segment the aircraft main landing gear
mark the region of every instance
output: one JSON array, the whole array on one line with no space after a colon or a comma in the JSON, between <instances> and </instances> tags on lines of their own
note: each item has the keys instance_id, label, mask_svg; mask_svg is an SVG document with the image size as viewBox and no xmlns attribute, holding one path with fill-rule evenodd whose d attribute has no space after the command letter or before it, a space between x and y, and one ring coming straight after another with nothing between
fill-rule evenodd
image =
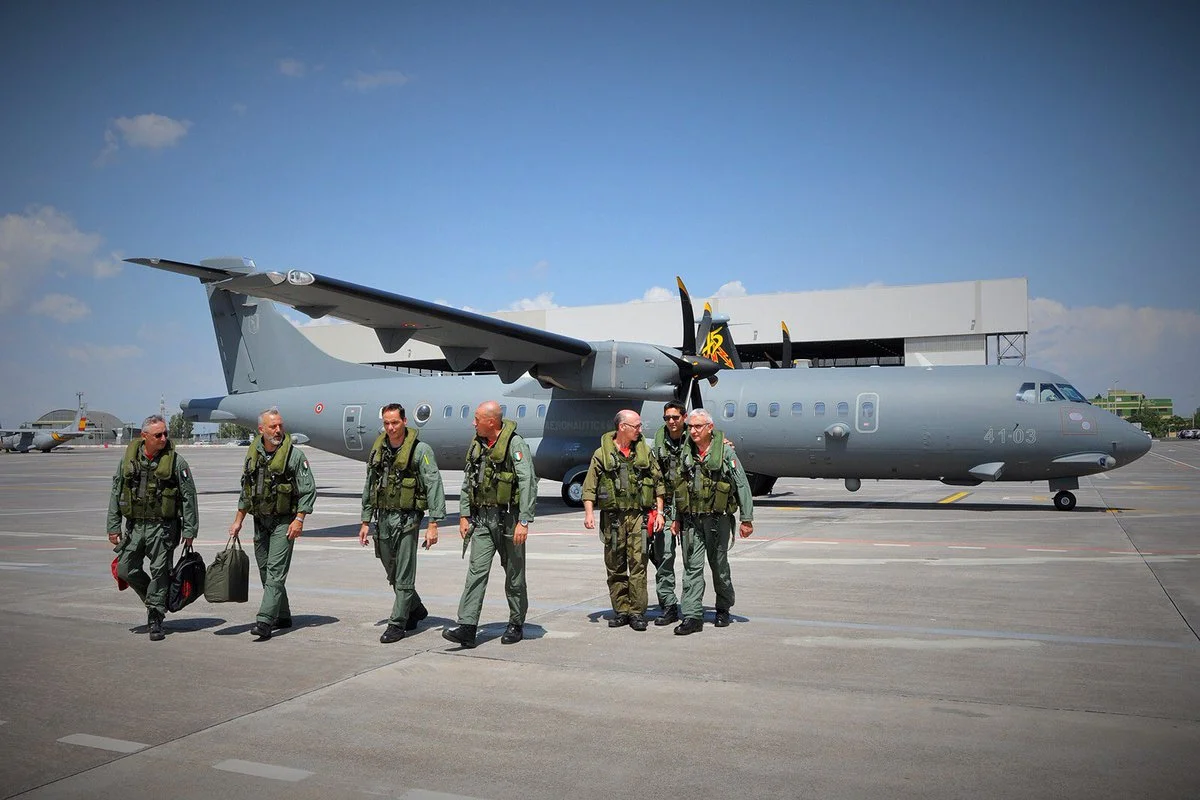
<instances>
[{"instance_id":1,"label":"aircraft main landing gear","mask_svg":"<svg viewBox=\"0 0 1200 800\"><path fill-rule=\"evenodd\" d=\"M1053 500L1056 509L1063 511L1072 511L1076 506L1077 501L1075 496L1071 491L1062 490L1055 494Z\"/></svg>"},{"instance_id":2,"label":"aircraft main landing gear","mask_svg":"<svg viewBox=\"0 0 1200 800\"><path fill-rule=\"evenodd\" d=\"M583 492L583 483L587 473L582 473L567 481L563 482L562 486L561 495L564 502L569 506L575 508L581 508L583 504L582 496Z\"/></svg>"}]
</instances>

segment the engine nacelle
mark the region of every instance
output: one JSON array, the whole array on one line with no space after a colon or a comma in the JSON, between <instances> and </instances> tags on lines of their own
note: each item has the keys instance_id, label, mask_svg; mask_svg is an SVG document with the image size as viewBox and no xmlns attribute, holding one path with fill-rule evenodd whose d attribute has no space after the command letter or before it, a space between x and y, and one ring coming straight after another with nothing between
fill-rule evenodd
<instances>
[{"instance_id":1,"label":"engine nacelle","mask_svg":"<svg viewBox=\"0 0 1200 800\"><path fill-rule=\"evenodd\" d=\"M555 387L569 391L600 397L620 396L651 401L668 401L676 396L680 379L679 366L667 352L652 345L641 343L607 341L591 343L595 351L578 364L550 364L537 366L529 371L545 388Z\"/></svg>"}]
</instances>

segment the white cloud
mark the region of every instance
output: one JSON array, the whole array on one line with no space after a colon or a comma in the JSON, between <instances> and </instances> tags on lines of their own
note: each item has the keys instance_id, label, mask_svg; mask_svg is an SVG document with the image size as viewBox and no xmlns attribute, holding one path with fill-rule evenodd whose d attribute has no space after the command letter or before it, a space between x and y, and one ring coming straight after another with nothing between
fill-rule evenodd
<instances>
[{"instance_id":1,"label":"white cloud","mask_svg":"<svg viewBox=\"0 0 1200 800\"><path fill-rule=\"evenodd\" d=\"M741 281L731 281L722 285L713 296L715 298L724 298L741 297L746 295L747 291Z\"/></svg>"},{"instance_id":2,"label":"white cloud","mask_svg":"<svg viewBox=\"0 0 1200 800\"><path fill-rule=\"evenodd\" d=\"M55 293L46 295L34 304L31 309L32 313L44 315L65 323L79 320L91 313L90 309L84 302L73 296Z\"/></svg>"},{"instance_id":3,"label":"white cloud","mask_svg":"<svg viewBox=\"0 0 1200 800\"><path fill-rule=\"evenodd\" d=\"M293 58L286 58L278 60L278 71L285 76L298 78L304 76L307 70L304 62Z\"/></svg>"},{"instance_id":4,"label":"white cloud","mask_svg":"<svg viewBox=\"0 0 1200 800\"><path fill-rule=\"evenodd\" d=\"M558 308L557 304L553 302L553 292L543 292L533 298L523 298L509 305L509 310L520 311L538 310Z\"/></svg>"},{"instance_id":5,"label":"white cloud","mask_svg":"<svg viewBox=\"0 0 1200 800\"><path fill-rule=\"evenodd\" d=\"M136 345L99 345L91 343L85 343L81 345L66 348L66 353L69 358L83 362L109 362L138 358L144 355L144 350Z\"/></svg>"},{"instance_id":6,"label":"white cloud","mask_svg":"<svg viewBox=\"0 0 1200 800\"><path fill-rule=\"evenodd\" d=\"M1200 351L1200 313L1195 311L1123 306L1107 308L1090 307L1074 308L1046 298L1033 298L1030 302L1030 325L1026 361L1032 366L1048 369L1068 379L1089 398L1114 386L1174 400L1176 412L1192 410L1200 401L1200 376L1194 368L1194 354Z\"/></svg>"},{"instance_id":7,"label":"white cloud","mask_svg":"<svg viewBox=\"0 0 1200 800\"><path fill-rule=\"evenodd\" d=\"M357 70L354 76L343 81L343 87L360 92L366 92L389 86L401 86L408 82L409 78L399 71L391 70L385 70L372 73L365 73Z\"/></svg>"},{"instance_id":8,"label":"white cloud","mask_svg":"<svg viewBox=\"0 0 1200 800\"><path fill-rule=\"evenodd\" d=\"M23 299L26 289L33 284L54 264L64 265L77 272L89 272L100 277L104 273L96 267L95 252L104 239L98 234L81 232L70 217L49 206L32 207L25 214L8 214L0 219L0 311L11 308Z\"/></svg>"},{"instance_id":9,"label":"white cloud","mask_svg":"<svg viewBox=\"0 0 1200 800\"><path fill-rule=\"evenodd\" d=\"M110 162L120 148L117 133L126 146L136 148L157 149L174 146L185 136L192 125L189 120L177 120L158 114L149 113L131 117L121 117L112 121L104 136L105 145L93 163L97 166L103 166Z\"/></svg>"},{"instance_id":10,"label":"white cloud","mask_svg":"<svg viewBox=\"0 0 1200 800\"><path fill-rule=\"evenodd\" d=\"M658 302L667 301L678 297L677 293L667 288L658 286L654 286L645 291L641 298L630 301L631 303Z\"/></svg>"}]
</instances>

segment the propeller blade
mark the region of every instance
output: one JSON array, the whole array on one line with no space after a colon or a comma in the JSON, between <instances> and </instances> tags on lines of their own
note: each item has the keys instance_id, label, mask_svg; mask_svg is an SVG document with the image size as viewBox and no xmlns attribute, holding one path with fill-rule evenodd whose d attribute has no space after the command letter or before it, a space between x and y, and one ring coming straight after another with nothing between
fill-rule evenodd
<instances>
[{"instance_id":1,"label":"propeller blade","mask_svg":"<svg viewBox=\"0 0 1200 800\"><path fill-rule=\"evenodd\" d=\"M704 310L697 334L697 341L699 345L701 353L707 352L708 344L708 339L711 332L713 322L711 306L707 301L704 306Z\"/></svg>"},{"instance_id":2,"label":"propeller blade","mask_svg":"<svg viewBox=\"0 0 1200 800\"><path fill-rule=\"evenodd\" d=\"M683 322L683 343L681 350L686 355L696 355L696 330L694 312L689 294L681 278L677 275L677 284L680 294L681 307Z\"/></svg>"},{"instance_id":3,"label":"propeller blade","mask_svg":"<svg viewBox=\"0 0 1200 800\"><path fill-rule=\"evenodd\" d=\"M791 341L789 331L786 322L781 321L782 333L782 355L781 359L783 368L790 368L794 367L792 342Z\"/></svg>"},{"instance_id":4,"label":"propeller blade","mask_svg":"<svg viewBox=\"0 0 1200 800\"><path fill-rule=\"evenodd\" d=\"M690 392L691 408L694 409L698 409L703 408L703 402L699 384L699 380L694 378L691 382Z\"/></svg>"}]
</instances>

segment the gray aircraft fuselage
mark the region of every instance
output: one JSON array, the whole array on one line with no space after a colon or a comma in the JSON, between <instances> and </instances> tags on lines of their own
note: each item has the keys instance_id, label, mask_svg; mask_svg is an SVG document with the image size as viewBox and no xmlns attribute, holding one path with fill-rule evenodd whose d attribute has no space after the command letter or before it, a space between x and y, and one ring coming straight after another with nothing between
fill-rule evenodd
<instances>
[{"instance_id":1,"label":"gray aircraft fuselage","mask_svg":"<svg viewBox=\"0 0 1200 800\"><path fill-rule=\"evenodd\" d=\"M1080 401L1027 402L1017 398L1022 385L1066 385L1061 377L1029 367L917 367L722 371L716 387L704 387L704 401L718 428L733 442L747 471L773 477L940 480L953 485L973 485L985 480L1025 481L1048 480L1056 490L1077 488L1078 477L1109 470L1142 456L1151 446L1145 434L1109 412ZM533 449L538 476L569 483L584 470L601 434L612 429L614 413L623 408L639 410L649 438L661 423L662 403L585 397L543 388L532 378L505 385L495 375L408 376L379 370L381 378L270 390L189 402L184 409L196 419L235 419L252 427L263 408L278 406L289 430L304 434L317 448L364 461L380 426L379 408L394 401L405 406L409 422L434 449L443 468L460 469L473 431L473 410L482 400L497 399Z\"/></svg>"}]
</instances>

